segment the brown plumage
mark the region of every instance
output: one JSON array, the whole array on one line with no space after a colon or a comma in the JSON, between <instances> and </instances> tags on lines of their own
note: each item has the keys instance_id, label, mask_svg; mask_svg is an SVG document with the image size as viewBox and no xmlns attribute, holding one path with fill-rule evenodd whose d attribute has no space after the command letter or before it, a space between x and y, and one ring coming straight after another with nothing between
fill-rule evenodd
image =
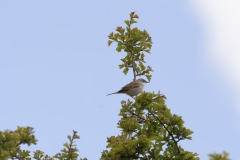
<instances>
[{"instance_id":1,"label":"brown plumage","mask_svg":"<svg viewBox=\"0 0 240 160\"><path fill-rule=\"evenodd\" d=\"M132 97L133 96L135 96L139 94L143 89L145 85L145 83L149 83L145 80L143 79L139 79L135 81L133 81L130 83L121 88L118 92L116 92L106 95L109 96L107 95L118 94L123 93L128 95Z\"/></svg>"}]
</instances>

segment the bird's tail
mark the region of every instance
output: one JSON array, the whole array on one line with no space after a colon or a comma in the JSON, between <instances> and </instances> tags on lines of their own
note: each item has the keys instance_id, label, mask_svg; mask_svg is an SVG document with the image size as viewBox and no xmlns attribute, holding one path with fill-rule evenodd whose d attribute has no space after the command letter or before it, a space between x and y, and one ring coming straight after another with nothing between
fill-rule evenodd
<instances>
[{"instance_id":1,"label":"bird's tail","mask_svg":"<svg viewBox=\"0 0 240 160\"><path fill-rule=\"evenodd\" d=\"M118 92L114 92L114 93L107 94L106 96L112 95L113 94L118 94Z\"/></svg>"}]
</instances>

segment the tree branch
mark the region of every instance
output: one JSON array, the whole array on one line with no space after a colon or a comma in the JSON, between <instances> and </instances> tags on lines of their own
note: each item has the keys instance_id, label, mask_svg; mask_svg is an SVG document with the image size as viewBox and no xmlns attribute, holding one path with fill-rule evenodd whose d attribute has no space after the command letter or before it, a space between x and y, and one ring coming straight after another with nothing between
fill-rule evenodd
<instances>
[{"instance_id":1,"label":"tree branch","mask_svg":"<svg viewBox=\"0 0 240 160\"><path fill-rule=\"evenodd\" d=\"M130 52L132 60L132 65L134 77L133 81L134 80L135 82L136 78L136 72L134 59L134 55L132 54L134 54L132 50L130 50Z\"/></svg>"},{"instance_id":2,"label":"tree branch","mask_svg":"<svg viewBox=\"0 0 240 160\"><path fill-rule=\"evenodd\" d=\"M178 150L178 154L180 154L180 150L177 143L179 141L176 141L173 135L164 124L159 118L152 113L150 111L150 115L151 115L157 119L163 127L165 130L166 128L166 130L171 137L176 146L177 150Z\"/></svg>"}]
</instances>

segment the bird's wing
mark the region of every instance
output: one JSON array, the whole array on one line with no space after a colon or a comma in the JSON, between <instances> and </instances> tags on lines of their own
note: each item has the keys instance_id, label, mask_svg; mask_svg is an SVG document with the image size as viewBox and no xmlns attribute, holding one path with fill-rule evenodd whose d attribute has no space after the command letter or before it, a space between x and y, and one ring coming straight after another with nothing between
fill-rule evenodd
<instances>
[{"instance_id":1,"label":"bird's wing","mask_svg":"<svg viewBox=\"0 0 240 160\"><path fill-rule=\"evenodd\" d=\"M118 93L126 91L130 90L129 89L137 88L141 85L138 83L132 84L132 82L128 84L121 88L122 89L118 91Z\"/></svg>"}]
</instances>

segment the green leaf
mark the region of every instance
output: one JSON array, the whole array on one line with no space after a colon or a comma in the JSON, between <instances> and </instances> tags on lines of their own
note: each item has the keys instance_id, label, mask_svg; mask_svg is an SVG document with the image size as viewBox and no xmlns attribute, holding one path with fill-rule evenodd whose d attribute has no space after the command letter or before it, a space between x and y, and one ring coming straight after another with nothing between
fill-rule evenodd
<instances>
[{"instance_id":1,"label":"green leaf","mask_svg":"<svg viewBox=\"0 0 240 160\"><path fill-rule=\"evenodd\" d=\"M124 21L127 26L130 26L130 24L129 20L126 20Z\"/></svg>"},{"instance_id":2,"label":"green leaf","mask_svg":"<svg viewBox=\"0 0 240 160\"><path fill-rule=\"evenodd\" d=\"M113 35L114 35L113 32L111 32L108 37L110 38L108 39L112 39Z\"/></svg>"},{"instance_id":3,"label":"green leaf","mask_svg":"<svg viewBox=\"0 0 240 160\"><path fill-rule=\"evenodd\" d=\"M149 49L145 49L144 51L150 54L150 50Z\"/></svg>"},{"instance_id":4,"label":"green leaf","mask_svg":"<svg viewBox=\"0 0 240 160\"><path fill-rule=\"evenodd\" d=\"M144 65L140 60L139 65L141 69L141 70L145 70L145 66Z\"/></svg>"},{"instance_id":5,"label":"green leaf","mask_svg":"<svg viewBox=\"0 0 240 160\"><path fill-rule=\"evenodd\" d=\"M149 65L147 68L147 71L153 71L151 67Z\"/></svg>"},{"instance_id":6,"label":"green leaf","mask_svg":"<svg viewBox=\"0 0 240 160\"><path fill-rule=\"evenodd\" d=\"M108 46L110 46L113 41L112 40L108 40Z\"/></svg>"},{"instance_id":7,"label":"green leaf","mask_svg":"<svg viewBox=\"0 0 240 160\"><path fill-rule=\"evenodd\" d=\"M133 19L131 19L130 21L130 25L131 24L137 23L137 21Z\"/></svg>"},{"instance_id":8,"label":"green leaf","mask_svg":"<svg viewBox=\"0 0 240 160\"><path fill-rule=\"evenodd\" d=\"M142 56L140 56L142 61L144 62L144 58L145 56L143 52L141 55Z\"/></svg>"},{"instance_id":9,"label":"green leaf","mask_svg":"<svg viewBox=\"0 0 240 160\"><path fill-rule=\"evenodd\" d=\"M124 74L126 75L128 72L129 68L127 66L123 71Z\"/></svg>"},{"instance_id":10,"label":"green leaf","mask_svg":"<svg viewBox=\"0 0 240 160\"><path fill-rule=\"evenodd\" d=\"M151 81L151 79L152 75L145 75L149 82Z\"/></svg>"},{"instance_id":11,"label":"green leaf","mask_svg":"<svg viewBox=\"0 0 240 160\"><path fill-rule=\"evenodd\" d=\"M119 69L122 69L125 65L124 64L120 64L119 67Z\"/></svg>"},{"instance_id":12,"label":"green leaf","mask_svg":"<svg viewBox=\"0 0 240 160\"><path fill-rule=\"evenodd\" d=\"M122 36L124 34L125 30L123 27L121 30L118 31L121 33Z\"/></svg>"},{"instance_id":13,"label":"green leaf","mask_svg":"<svg viewBox=\"0 0 240 160\"><path fill-rule=\"evenodd\" d=\"M141 68L137 67L135 69L137 73L140 73L140 69Z\"/></svg>"},{"instance_id":14,"label":"green leaf","mask_svg":"<svg viewBox=\"0 0 240 160\"><path fill-rule=\"evenodd\" d=\"M120 45L116 48L117 53L118 52L121 52L124 47Z\"/></svg>"}]
</instances>

